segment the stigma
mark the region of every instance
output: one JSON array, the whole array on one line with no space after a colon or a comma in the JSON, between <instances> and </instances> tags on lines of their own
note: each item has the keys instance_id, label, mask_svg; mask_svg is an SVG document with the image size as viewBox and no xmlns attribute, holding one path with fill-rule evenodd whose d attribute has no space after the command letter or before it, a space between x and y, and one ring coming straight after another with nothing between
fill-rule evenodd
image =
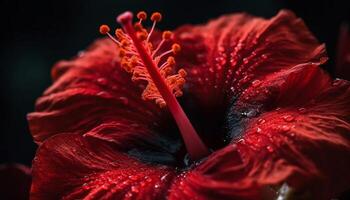
<instances>
[{"instance_id":1,"label":"stigma","mask_svg":"<svg viewBox=\"0 0 350 200\"><path fill-rule=\"evenodd\" d=\"M128 11L118 16L116 20L121 24L122 29L116 29L114 35L110 34L110 27L106 25L100 25L100 33L107 35L110 39L120 47L119 54L121 61L121 67L127 72L132 74L131 81L144 81L148 83L142 94L142 99L147 100L152 100L161 107L167 107L172 115L179 129L187 150L192 160L198 160L208 155L209 151L205 144L204 144L195 130L181 106L176 98L183 95L182 89L185 83L186 71L180 68L175 74L175 68L176 62L174 56L180 52L181 48L179 44L173 43L170 49L164 50L164 44L171 41L173 35L171 31L163 31L161 40L157 45L151 42L155 29L156 24L162 20L162 15L158 12L153 13L150 18L153 23L149 31L143 27L142 22L147 19L147 13L142 11L137 14L138 21L133 24L133 14Z\"/></svg>"},{"instance_id":2,"label":"stigma","mask_svg":"<svg viewBox=\"0 0 350 200\"><path fill-rule=\"evenodd\" d=\"M158 12L153 13L150 18L153 23L149 31L143 27L142 23L147 19L147 12L142 11L137 14L138 21L132 25L140 45L142 46L145 51L144 53L149 55L153 63L158 69L161 76L165 81L166 85L175 96L179 98L183 94L182 90L185 83L185 78L187 74L184 69L179 69L176 73L174 69L176 64L175 59L173 56L179 53L181 49L180 45L175 43L167 50L163 50L165 43L170 42L173 36L172 31L164 31L162 34L162 40L157 45L150 41L155 30L156 24L161 21L162 15ZM106 35L115 43L120 47L119 54L121 58L121 66L124 70L132 75L132 81L137 82L145 81L147 84L141 96L145 100L152 100L162 108L166 106L166 102L160 93L148 71L147 67L135 45L135 43L129 33L126 32L122 29L115 29L114 35L110 34L110 27L107 25L100 25L100 33ZM130 12L126 12L118 16L117 20L123 27L132 21L134 15Z\"/></svg>"}]
</instances>

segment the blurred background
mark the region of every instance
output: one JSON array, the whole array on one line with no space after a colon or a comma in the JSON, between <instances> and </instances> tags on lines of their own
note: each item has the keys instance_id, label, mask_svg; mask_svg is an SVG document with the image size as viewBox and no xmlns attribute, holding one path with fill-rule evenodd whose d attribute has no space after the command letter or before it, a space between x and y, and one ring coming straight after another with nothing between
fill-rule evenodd
<instances>
[{"instance_id":1,"label":"blurred background","mask_svg":"<svg viewBox=\"0 0 350 200\"><path fill-rule=\"evenodd\" d=\"M72 57L89 45L93 40L99 37L98 28L101 23L114 24L115 15L128 9L134 11L145 10L149 12L160 11L164 14L165 18L159 26L161 28L172 29L185 23L203 23L210 19L224 14L243 11L259 16L270 17L276 14L280 9L285 8L292 10L305 21L307 25L320 41L326 43L331 60L325 69L333 75L334 71L333 67L339 29L341 22L349 22L350 14L350 7L347 0L321 0L317 1L293 0L237 0L193 1L187 0L167 1L153 0L148 2L139 0L101 0L97 1L89 0L31 1L19 0L2 0L0 16L2 29L0 81L1 91L1 113L1 128L0 163L9 163L16 162L30 166L36 150L36 146L33 142L27 127L26 114L33 111L35 101L50 84L50 68L56 61Z\"/></svg>"}]
</instances>

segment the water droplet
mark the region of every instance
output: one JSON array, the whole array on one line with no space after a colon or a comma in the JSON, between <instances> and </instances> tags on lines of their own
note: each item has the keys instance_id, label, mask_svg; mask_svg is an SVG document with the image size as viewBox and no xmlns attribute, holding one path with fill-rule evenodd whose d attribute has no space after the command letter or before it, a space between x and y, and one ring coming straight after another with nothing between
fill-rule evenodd
<instances>
[{"instance_id":1,"label":"water droplet","mask_svg":"<svg viewBox=\"0 0 350 200\"><path fill-rule=\"evenodd\" d=\"M304 114L306 111L306 109L304 108L299 108L298 111L299 113Z\"/></svg>"},{"instance_id":2,"label":"water droplet","mask_svg":"<svg viewBox=\"0 0 350 200\"><path fill-rule=\"evenodd\" d=\"M214 68L212 67L210 67L209 70L212 74L214 72Z\"/></svg>"},{"instance_id":3,"label":"water droplet","mask_svg":"<svg viewBox=\"0 0 350 200\"><path fill-rule=\"evenodd\" d=\"M284 121L289 122L290 122L294 121L294 117L291 115L287 115L283 116Z\"/></svg>"},{"instance_id":4,"label":"water droplet","mask_svg":"<svg viewBox=\"0 0 350 200\"><path fill-rule=\"evenodd\" d=\"M268 145L267 147L266 145L266 149L271 153L275 151L274 150L272 146Z\"/></svg>"},{"instance_id":5,"label":"water droplet","mask_svg":"<svg viewBox=\"0 0 350 200\"><path fill-rule=\"evenodd\" d=\"M79 51L78 53L78 57L83 57L85 55L85 51L81 50L83 51Z\"/></svg>"},{"instance_id":6,"label":"water droplet","mask_svg":"<svg viewBox=\"0 0 350 200\"><path fill-rule=\"evenodd\" d=\"M258 124L263 124L267 121L263 119L259 119L258 122Z\"/></svg>"},{"instance_id":7,"label":"water droplet","mask_svg":"<svg viewBox=\"0 0 350 200\"><path fill-rule=\"evenodd\" d=\"M104 86L107 85L108 82L107 79L103 78L98 78L97 81L100 85Z\"/></svg>"},{"instance_id":8,"label":"water droplet","mask_svg":"<svg viewBox=\"0 0 350 200\"><path fill-rule=\"evenodd\" d=\"M121 100L124 105L128 105L129 102L128 99L129 98L123 97L118 98Z\"/></svg>"},{"instance_id":9,"label":"water droplet","mask_svg":"<svg viewBox=\"0 0 350 200\"><path fill-rule=\"evenodd\" d=\"M160 185L159 184L155 184L154 187L154 188L158 189L156 188L160 188Z\"/></svg>"},{"instance_id":10,"label":"water droplet","mask_svg":"<svg viewBox=\"0 0 350 200\"><path fill-rule=\"evenodd\" d=\"M139 192L139 190L136 186L132 186L131 189L132 192L137 193Z\"/></svg>"},{"instance_id":11,"label":"water droplet","mask_svg":"<svg viewBox=\"0 0 350 200\"><path fill-rule=\"evenodd\" d=\"M215 58L216 62L220 65L225 65L226 63L226 59L224 57L220 56L220 57Z\"/></svg>"},{"instance_id":12,"label":"water droplet","mask_svg":"<svg viewBox=\"0 0 350 200\"><path fill-rule=\"evenodd\" d=\"M100 96L108 96L108 93L106 91L102 91L100 92L99 92L95 95Z\"/></svg>"},{"instance_id":13,"label":"water droplet","mask_svg":"<svg viewBox=\"0 0 350 200\"><path fill-rule=\"evenodd\" d=\"M257 86L261 85L261 81L259 80L254 80L252 83L253 88L254 87L259 87Z\"/></svg>"},{"instance_id":14,"label":"water droplet","mask_svg":"<svg viewBox=\"0 0 350 200\"><path fill-rule=\"evenodd\" d=\"M131 175L127 177L131 180L135 180L133 181L137 180L137 176L136 176Z\"/></svg>"},{"instance_id":15,"label":"water droplet","mask_svg":"<svg viewBox=\"0 0 350 200\"><path fill-rule=\"evenodd\" d=\"M262 129L258 127L256 131L257 133L261 133L262 131Z\"/></svg>"},{"instance_id":16,"label":"water droplet","mask_svg":"<svg viewBox=\"0 0 350 200\"><path fill-rule=\"evenodd\" d=\"M254 117L257 115L257 111L253 109L250 110L246 112L241 113L242 116L249 117L249 118Z\"/></svg>"},{"instance_id":17,"label":"water droplet","mask_svg":"<svg viewBox=\"0 0 350 200\"><path fill-rule=\"evenodd\" d=\"M290 129L290 127L286 125L283 125L281 129L286 132L287 131L291 130Z\"/></svg>"},{"instance_id":18,"label":"water droplet","mask_svg":"<svg viewBox=\"0 0 350 200\"><path fill-rule=\"evenodd\" d=\"M126 198L130 198L134 195L130 192L129 192L125 195Z\"/></svg>"}]
</instances>

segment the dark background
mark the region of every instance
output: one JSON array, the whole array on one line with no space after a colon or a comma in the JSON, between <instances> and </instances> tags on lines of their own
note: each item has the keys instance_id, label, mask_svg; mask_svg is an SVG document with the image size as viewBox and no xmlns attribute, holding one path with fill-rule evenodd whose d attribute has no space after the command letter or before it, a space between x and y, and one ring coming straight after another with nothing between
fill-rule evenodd
<instances>
[{"instance_id":1,"label":"dark background","mask_svg":"<svg viewBox=\"0 0 350 200\"><path fill-rule=\"evenodd\" d=\"M232 0L192 1L188 0L166 1L154 0L150 1L114 0L73 0L47 1L3 0L0 9L2 32L0 67L1 94L0 111L1 121L1 142L0 163L17 162L30 165L35 153L36 146L33 142L27 126L26 113L33 111L35 99L50 85L50 68L57 60L71 58L95 39L99 37L98 28L101 23L114 24L115 15L127 9L134 11L145 10L149 12L160 11L164 14L165 18L159 27L171 29L185 23L203 23L212 18L228 13L240 11L245 11L255 15L270 17L274 15L282 8L292 9L299 17L303 18L308 26L320 41L326 43L328 52L331 58L330 63L324 68L332 74L334 70L332 67L335 54L338 32L341 22L349 22L350 8L346 0L311 1L307 0Z\"/></svg>"}]
</instances>

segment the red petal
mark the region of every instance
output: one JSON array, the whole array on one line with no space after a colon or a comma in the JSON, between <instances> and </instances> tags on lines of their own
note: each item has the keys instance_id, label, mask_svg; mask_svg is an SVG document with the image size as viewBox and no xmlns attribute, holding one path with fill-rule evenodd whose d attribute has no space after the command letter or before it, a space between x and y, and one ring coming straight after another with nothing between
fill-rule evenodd
<instances>
[{"instance_id":1,"label":"red petal","mask_svg":"<svg viewBox=\"0 0 350 200\"><path fill-rule=\"evenodd\" d=\"M41 145L33 162L33 181L31 191L31 199L113 199L153 199L162 198L166 193L165 189L173 176L173 171L169 168L159 165L150 165L142 163L120 152L109 144L100 140L85 138L79 135L69 134L59 134L47 140Z\"/></svg>"},{"instance_id":2,"label":"red petal","mask_svg":"<svg viewBox=\"0 0 350 200\"><path fill-rule=\"evenodd\" d=\"M160 120L161 110L151 103L144 101L140 98L141 90L137 84L131 82L129 75L120 68L115 44L106 40L102 40L95 42L87 51L71 61L61 61L53 68L52 73L54 81L53 85L45 91L44 95L37 100L35 112L28 115L30 129L36 142L41 142L47 138L58 133L78 133L82 134L90 130L103 123L111 123L115 124L116 129L120 130L119 124L123 125L137 124L144 129ZM98 133L95 130L95 137Z\"/></svg>"},{"instance_id":3,"label":"red petal","mask_svg":"<svg viewBox=\"0 0 350 200\"><path fill-rule=\"evenodd\" d=\"M224 16L212 21L205 25L199 26L185 26L179 29L175 33L176 39L182 46L182 54L178 55L179 66L184 67L189 73L188 79L189 85L188 93L192 94L191 98L196 98L198 103L207 107L215 107L215 105L224 105L233 95L237 95L254 81L261 79L268 75L278 71L288 69L296 65L308 62L325 62L326 58L325 49L324 45L320 45L318 42L308 30L302 20L298 18L291 12L285 10L280 12L274 17L269 20L250 16L246 14L237 14Z\"/></svg>"},{"instance_id":4,"label":"red petal","mask_svg":"<svg viewBox=\"0 0 350 200\"><path fill-rule=\"evenodd\" d=\"M337 80L332 83L327 75L318 68L311 65L302 65L269 77L261 85L248 89L233 107L233 112L244 112L244 108L250 110L252 105L257 106L263 111L269 109L271 111L264 112L257 117L253 116L244 120L242 126L246 127L241 139L233 140L231 144L223 149L216 152L194 170L189 172L186 177L178 179L172 186L170 199L187 199L195 194L204 199L261 199L263 195L272 195L276 192L272 188L277 187L286 182L290 186L295 189L305 190L313 194L312 199L328 199L337 195L349 188L350 173L348 169L350 165L350 82L342 80ZM274 91L269 93L259 92L267 89ZM275 111L271 109L280 106ZM236 132L241 130L231 130Z\"/></svg>"}]
</instances>

